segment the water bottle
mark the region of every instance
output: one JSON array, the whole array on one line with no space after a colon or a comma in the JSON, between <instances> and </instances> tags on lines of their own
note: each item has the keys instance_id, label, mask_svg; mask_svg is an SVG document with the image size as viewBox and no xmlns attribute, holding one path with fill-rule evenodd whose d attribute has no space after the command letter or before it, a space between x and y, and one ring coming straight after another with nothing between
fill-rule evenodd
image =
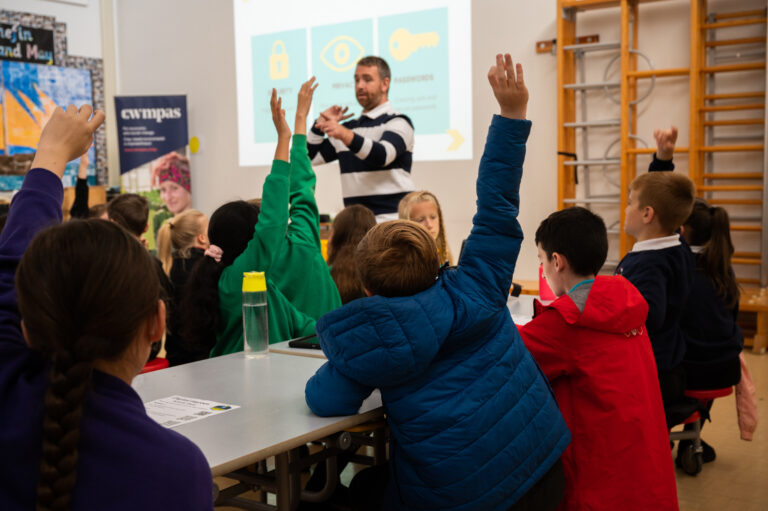
<instances>
[{"instance_id":1,"label":"water bottle","mask_svg":"<svg viewBox=\"0 0 768 511\"><path fill-rule=\"evenodd\" d=\"M267 293L265 276L263 272L244 272L242 289L244 350L246 358L259 358L265 356L268 352L269 339L268 334Z\"/></svg>"}]
</instances>

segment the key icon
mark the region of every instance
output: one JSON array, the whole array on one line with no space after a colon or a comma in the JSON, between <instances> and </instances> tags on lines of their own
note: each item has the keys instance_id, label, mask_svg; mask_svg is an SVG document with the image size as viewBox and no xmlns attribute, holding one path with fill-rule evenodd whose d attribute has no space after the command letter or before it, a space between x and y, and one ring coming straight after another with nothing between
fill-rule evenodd
<instances>
[{"instance_id":1,"label":"key icon","mask_svg":"<svg viewBox=\"0 0 768 511\"><path fill-rule=\"evenodd\" d=\"M407 59L411 54L419 49L429 47L435 47L441 38L437 32L427 32L419 34L411 34L406 28L399 28L392 33L389 42L389 49L392 56L395 60L402 61Z\"/></svg>"}]
</instances>

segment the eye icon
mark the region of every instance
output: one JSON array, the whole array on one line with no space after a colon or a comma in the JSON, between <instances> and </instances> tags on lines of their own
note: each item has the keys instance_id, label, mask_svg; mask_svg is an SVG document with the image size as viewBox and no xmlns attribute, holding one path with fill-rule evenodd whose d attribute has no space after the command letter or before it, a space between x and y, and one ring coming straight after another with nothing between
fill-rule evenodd
<instances>
[{"instance_id":1,"label":"eye icon","mask_svg":"<svg viewBox=\"0 0 768 511\"><path fill-rule=\"evenodd\" d=\"M336 37L329 41L322 51L320 57L323 63L329 68L334 71L341 72L351 69L363 55L364 49L358 41L349 36L342 35Z\"/></svg>"}]
</instances>

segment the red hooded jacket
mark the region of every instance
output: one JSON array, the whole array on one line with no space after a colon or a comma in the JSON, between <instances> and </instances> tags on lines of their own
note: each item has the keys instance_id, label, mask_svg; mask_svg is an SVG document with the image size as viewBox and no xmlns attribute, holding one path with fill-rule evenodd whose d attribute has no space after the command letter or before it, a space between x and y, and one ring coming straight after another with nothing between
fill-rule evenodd
<instances>
[{"instance_id":1,"label":"red hooded jacket","mask_svg":"<svg viewBox=\"0 0 768 511\"><path fill-rule=\"evenodd\" d=\"M642 296L630 282L621 276L598 276L593 283L582 312L568 295L563 295L548 306L536 302L536 315L530 323L518 328L526 345L550 381L562 413L572 434L572 441L563 456L567 490L560 509L575 510L677 510L678 506L673 466L654 357L645 327L648 306Z\"/></svg>"}]
</instances>

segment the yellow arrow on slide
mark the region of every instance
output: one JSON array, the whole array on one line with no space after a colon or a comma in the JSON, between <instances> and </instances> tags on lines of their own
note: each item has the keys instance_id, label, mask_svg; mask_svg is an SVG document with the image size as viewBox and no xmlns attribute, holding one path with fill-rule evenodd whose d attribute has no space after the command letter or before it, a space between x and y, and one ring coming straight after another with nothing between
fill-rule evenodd
<instances>
[{"instance_id":1,"label":"yellow arrow on slide","mask_svg":"<svg viewBox=\"0 0 768 511\"><path fill-rule=\"evenodd\" d=\"M465 140L461 134L457 130L449 129L445 131L450 135L452 139L451 143L447 149L447 151L455 151L463 144Z\"/></svg>"}]
</instances>

